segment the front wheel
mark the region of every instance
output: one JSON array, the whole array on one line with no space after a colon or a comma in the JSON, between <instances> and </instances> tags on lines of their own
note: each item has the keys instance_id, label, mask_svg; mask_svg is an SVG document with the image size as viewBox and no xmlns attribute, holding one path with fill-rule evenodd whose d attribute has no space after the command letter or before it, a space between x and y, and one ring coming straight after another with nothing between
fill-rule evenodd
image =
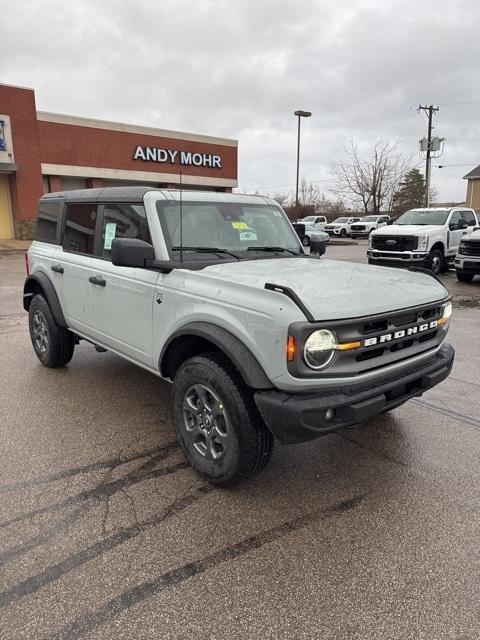
<instances>
[{"instance_id":1,"label":"front wheel","mask_svg":"<svg viewBox=\"0 0 480 640\"><path fill-rule=\"evenodd\" d=\"M29 308L29 327L31 340L35 353L42 364L48 367L63 367L70 361L73 355L75 343L74 336L70 331L58 325L54 318L47 301L42 295L36 293L31 302Z\"/></svg>"},{"instance_id":2,"label":"front wheel","mask_svg":"<svg viewBox=\"0 0 480 640\"><path fill-rule=\"evenodd\" d=\"M459 281L466 283L470 283L473 281L474 275L474 274L469 273L456 270L456 276Z\"/></svg>"},{"instance_id":3,"label":"front wheel","mask_svg":"<svg viewBox=\"0 0 480 640\"><path fill-rule=\"evenodd\" d=\"M217 486L232 486L257 474L265 467L270 458L274 445L273 437L259 415L250 392L232 365L223 357L217 354L192 357L182 364L174 380L172 394L172 411L174 428L185 455L193 468L211 484Z\"/></svg>"},{"instance_id":4,"label":"front wheel","mask_svg":"<svg viewBox=\"0 0 480 640\"><path fill-rule=\"evenodd\" d=\"M442 272L444 263L444 257L442 252L438 249L433 249L430 253L427 260L427 268L431 270L435 275L439 275Z\"/></svg>"},{"instance_id":5,"label":"front wheel","mask_svg":"<svg viewBox=\"0 0 480 640\"><path fill-rule=\"evenodd\" d=\"M303 246L308 247L310 244L310 238L308 236L304 236L304 239L303 237L302 242Z\"/></svg>"},{"instance_id":6,"label":"front wheel","mask_svg":"<svg viewBox=\"0 0 480 640\"><path fill-rule=\"evenodd\" d=\"M345 229L341 229L340 233L340 237L342 238L346 238L347 234L346 230Z\"/></svg>"}]
</instances>

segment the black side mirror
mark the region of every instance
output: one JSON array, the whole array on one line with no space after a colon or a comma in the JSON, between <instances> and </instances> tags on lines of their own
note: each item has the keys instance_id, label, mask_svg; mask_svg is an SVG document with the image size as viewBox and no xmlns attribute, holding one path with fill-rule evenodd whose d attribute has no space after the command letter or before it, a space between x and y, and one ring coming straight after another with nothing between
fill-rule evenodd
<instances>
[{"instance_id":1,"label":"black side mirror","mask_svg":"<svg viewBox=\"0 0 480 640\"><path fill-rule=\"evenodd\" d=\"M326 250L326 241L324 240L320 240L312 239L310 245L310 254L316 254L319 256L324 254Z\"/></svg>"},{"instance_id":2,"label":"black side mirror","mask_svg":"<svg viewBox=\"0 0 480 640\"><path fill-rule=\"evenodd\" d=\"M467 228L467 221L463 219L460 219L457 223L453 222L449 222L449 228L451 231L456 230L462 230Z\"/></svg>"},{"instance_id":3,"label":"black side mirror","mask_svg":"<svg viewBox=\"0 0 480 640\"><path fill-rule=\"evenodd\" d=\"M391 219L389 219L387 223L388 225L392 225L393 224L393 220Z\"/></svg>"},{"instance_id":4,"label":"black side mirror","mask_svg":"<svg viewBox=\"0 0 480 640\"><path fill-rule=\"evenodd\" d=\"M115 266L138 267L145 267L146 260L155 260L155 254L154 247L150 244L144 241L137 239L116 238L112 240L111 249L111 258L112 262Z\"/></svg>"}]
</instances>

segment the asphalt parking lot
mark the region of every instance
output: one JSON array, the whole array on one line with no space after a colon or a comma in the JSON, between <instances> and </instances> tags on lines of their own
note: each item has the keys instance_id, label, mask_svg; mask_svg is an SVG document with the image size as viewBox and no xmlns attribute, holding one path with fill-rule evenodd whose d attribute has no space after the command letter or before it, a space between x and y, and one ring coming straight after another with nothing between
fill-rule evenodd
<instances>
[{"instance_id":1,"label":"asphalt parking lot","mask_svg":"<svg viewBox=\"0 0 480 640\"><path fill-rule=\"evenodd\" d=\"M0 253L0 636L1 640L75 639L156 640L163 639L364 639L466 640L480 637L480 349L478 345L480 318L480 278L470 285L457 283L454 272L441 276L454 297L454 313L449 337L458 352L452 376L440 386L392 412L352 429L301 445L276 448L269 467L252 482L230 490L214 490L195 475L187 465L175 441L169 417L169 385L112 354L98 354L92 346L82 341L68 367L50 371L39 364L30 345L26 315L20 306L25 264L21 253ZM328 246L327 258L365 262L366 242L351 246Z\"/></svg>"}]
</instances>

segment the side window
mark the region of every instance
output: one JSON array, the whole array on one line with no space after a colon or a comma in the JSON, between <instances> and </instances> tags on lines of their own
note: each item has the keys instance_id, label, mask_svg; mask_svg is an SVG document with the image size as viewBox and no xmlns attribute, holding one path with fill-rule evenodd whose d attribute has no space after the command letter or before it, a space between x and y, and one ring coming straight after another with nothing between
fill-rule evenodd
<instances>
[{"instance_id":1,"label":"side window","mask_svg":"<svg viewBox=\"0 0 480 640\"><path fill-rule=\"evenodd\" d=\"M453 224L458 225L458 223L461 217L461 213L458 211L454 211L450 219L449 224Z\"/></svg>"},{"instance_id":2,"label":"side window","mask_svg":"<svg viewBox=\"0 0 480 640\"><path fill-rule=\"evenodd\" d=\"M461 211L461 217L467 222L467 226L475 226L476 224L475 218L474 214L470 211L466 210L462 210L464 211Z\"/></svg>"},{"instance_id":3,"label":"side window","mask_svg":"<svg viewBox=\"0 0 480 640\"><path fill-rule=\"evenodd\" d=\"M38 208L35 238L37 241L56 244L57 227L60 213L63 202L59 201L44 201L40 200Z\"/></svg>"},{"instance_id":4,"label":"side window","mask_svg":"<svg viewBox=\"0 0 480 640\"><path fill-rule=\"evenodd\" d=\"M66 206L64 235L63 240L63 249L70 252L76 252L89 255L93 254L95 225L97 216L97 207L96 203L73 203Z\"/></svg>"},{"instance_id":5,"label":"side window","mask_svg":"<svg viewBox=\"0 0 480 640\"><path fill-rule=\"evenodd\" d=\"M148 226L145 209L142 204L105 204L104 207L101 244L101 257L110 259L111 251L111 243L114 238L124 238L139 239L151 243L151 239Z\"/></svg>"}]
</instances>

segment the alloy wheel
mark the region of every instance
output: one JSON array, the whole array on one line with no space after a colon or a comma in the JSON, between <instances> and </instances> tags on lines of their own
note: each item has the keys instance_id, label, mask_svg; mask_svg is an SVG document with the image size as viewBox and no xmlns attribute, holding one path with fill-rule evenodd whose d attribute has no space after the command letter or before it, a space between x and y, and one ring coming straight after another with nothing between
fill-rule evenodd
<instances>
[{"instance_id":1,"label":"alloy wheel","mask_svg":"<svg viewBox=\"0 0 480 640\"><path fill-rule=\"evenodd\" d=\"M227 451L231 429L223 401L215 391L203 384L195 384L186 391L183 403L183 411L185 430L194 449L203 457L211 461L221 459Z\"/></svg>"},{"instance_id":2,"label":"alloy wheel","mask_svg":"<svg viewBox=\"0 0 480 640\"><path fill-rule=\"evenodd\" d=\"M37 309L33 315L33 328L32 326L34 343L39 353L42 354L46 353L49 344L49 340L48 327L46 319L44 315L41 311Z\"/></svg>"}]
</instances>

